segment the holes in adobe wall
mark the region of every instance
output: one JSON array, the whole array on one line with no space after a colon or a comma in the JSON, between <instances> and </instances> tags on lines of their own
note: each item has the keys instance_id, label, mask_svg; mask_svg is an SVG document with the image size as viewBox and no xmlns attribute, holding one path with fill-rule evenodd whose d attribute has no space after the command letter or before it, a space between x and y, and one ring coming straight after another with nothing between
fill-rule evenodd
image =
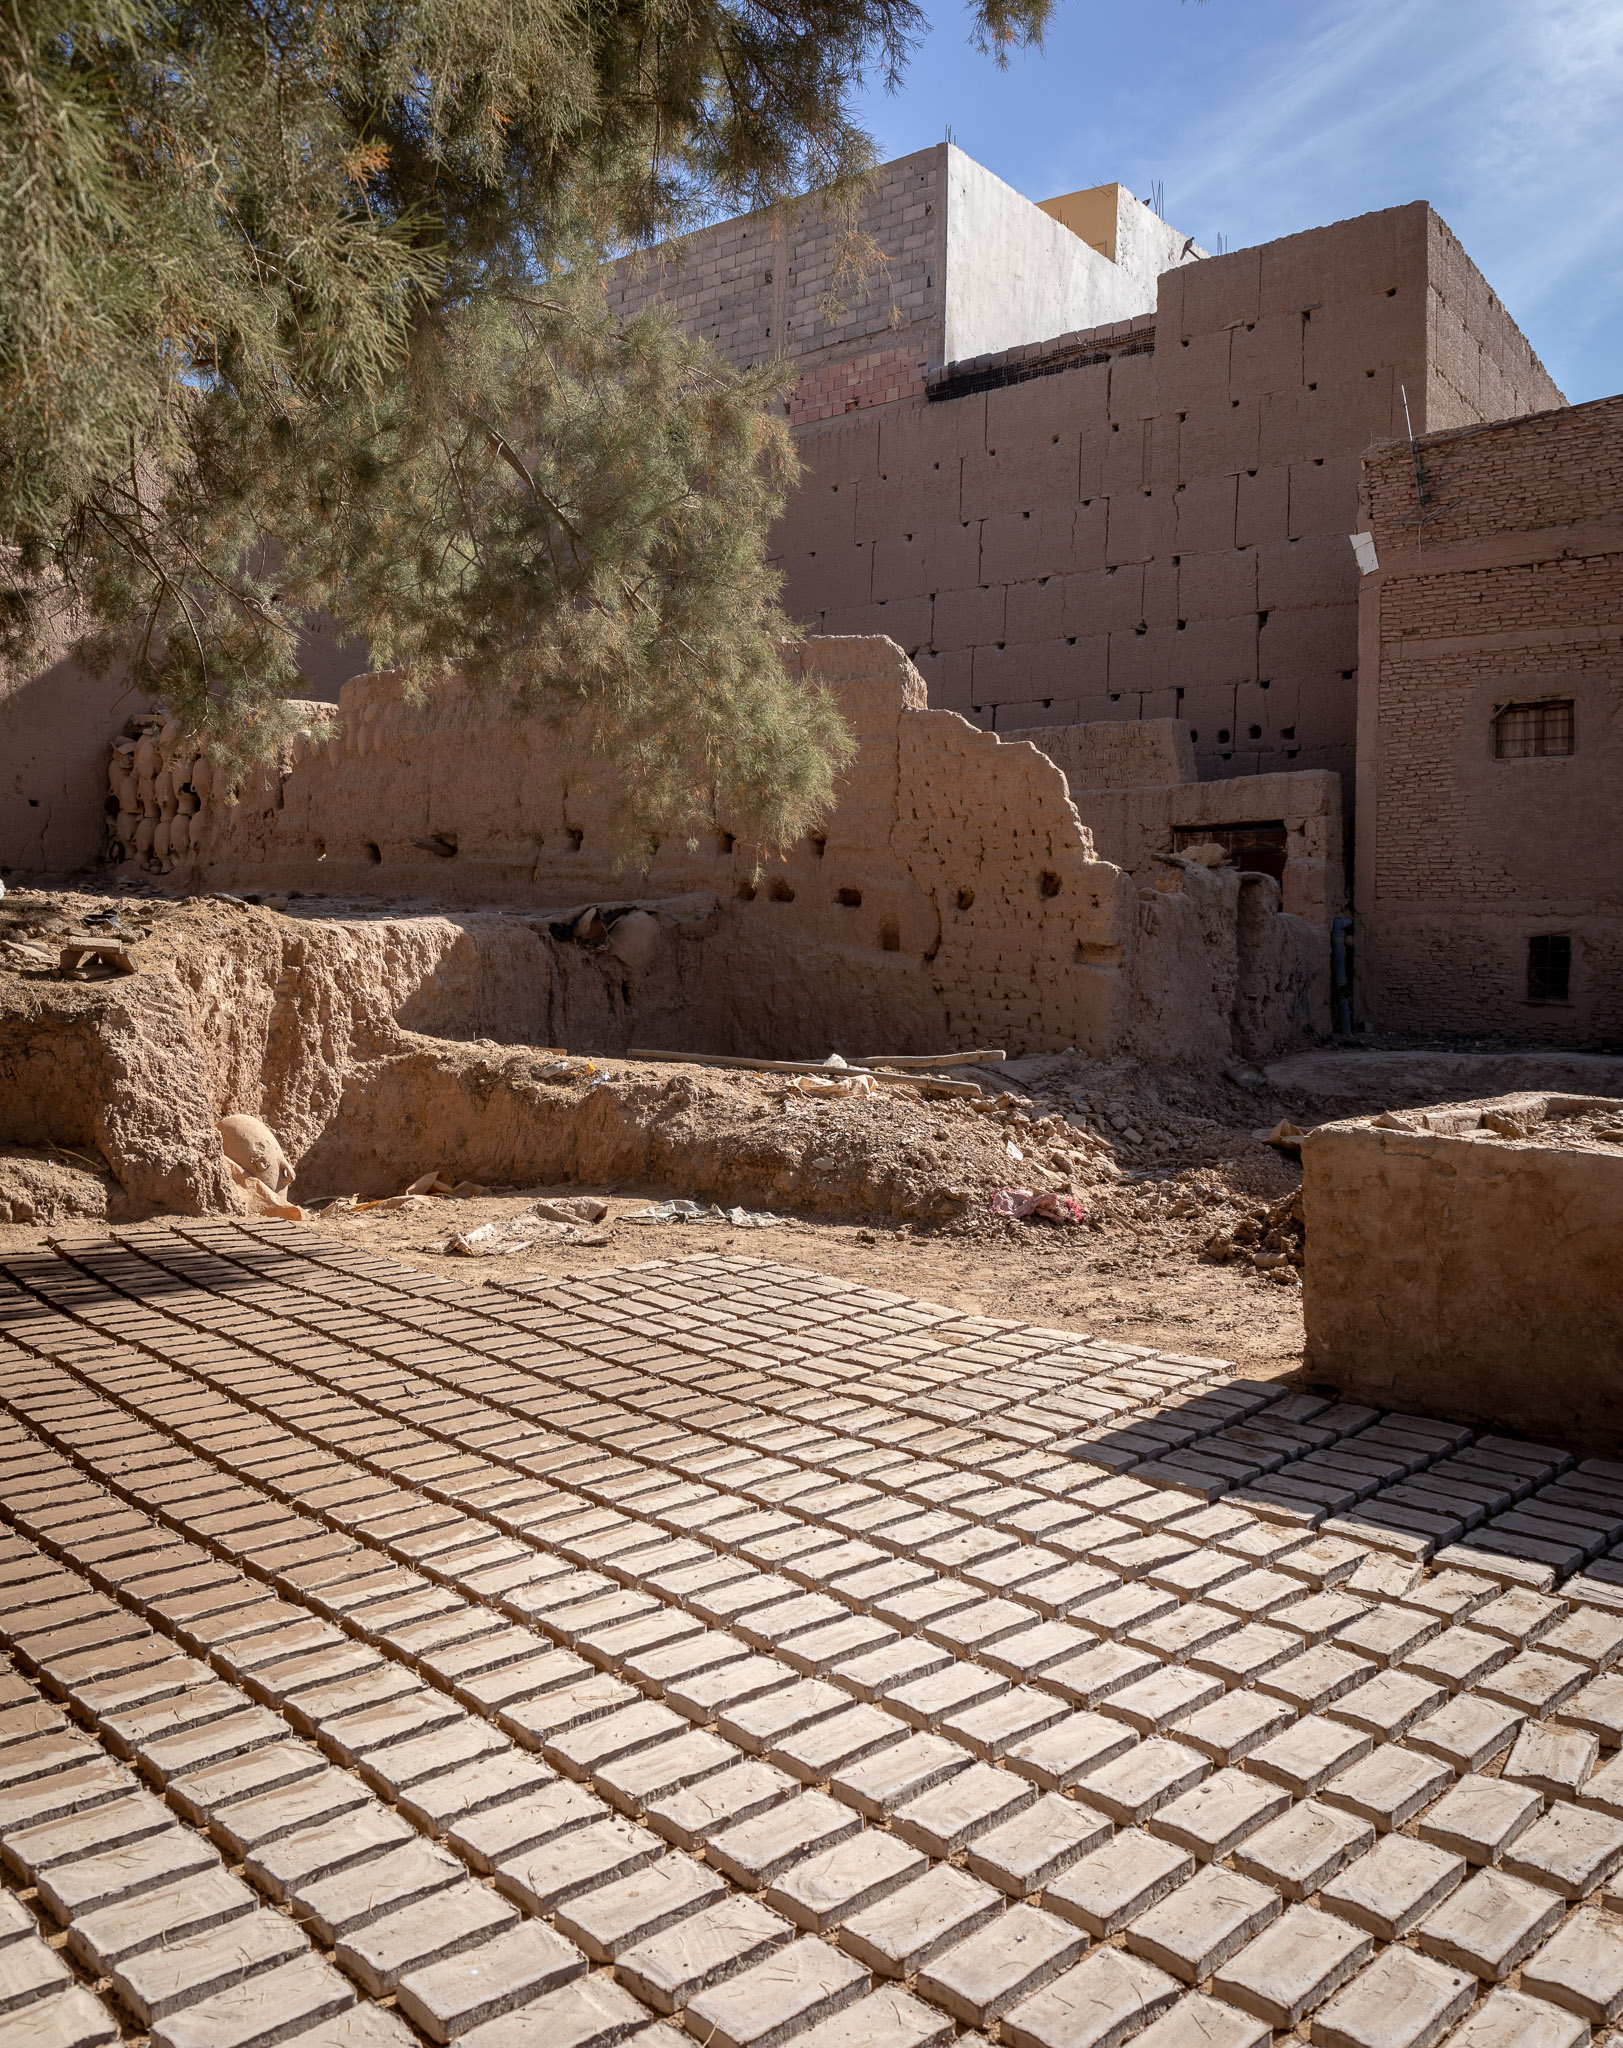
<instances>
[{"instance_id":1,"label":"holes in adobe wall","mask_svg":"<svg viewBox=\"0 0 1623 2048\"><path fill-rule=\"evenodd\" d=\"M738 901L747 903L755 900L757 893L756 887L750 881L744 881L739 883L735 893Z\"/></svg>"},{"instance_id":2,"label":"holes in adobe wall","mask_svg":"<svg viewBox=\"0 0 1623 2048\"><path fill-rule=\"evenodd\" d=\"M327 848L324 839L317 837L313 843L314 856L318 861L325 860L327 856Z\"/></svg>"},{"instance_id":3,"label":"holes in adobe wall","mask_svg":"<svg viewBox=\"0 0 1623 2048\"><path fill-rule=\"evenodd\" d=\"M1229 729L1220 729L1217 736L1219 745L1225 745L1229 743L1231 738L1231 734Z\"/></svg>"},{"instance_id":4,"label":"holes in adobe wall","mask_svg":"<svg viewBox=\"0 0 1623 2048\"><path fill-rule=\"evenodd\" d=\"M1296 730L1294 726L1282 728L1280 736L1286 740L1293 740L1296 736Z\"/></svg>"},{"instance_id":5,"label":"holes in adobe wall","mask_svg":"<svg viewBox=\"0 0 1623 2048\"><path fill-rule=\"evenodd\" d=\"M571 849L577 851L581 850L584 836L582 828L568 827L566 831Z\"/></svg>"},{"instance_id":6,"label":"holes in adobe wall","mask_svg":"<svg viewBox=\"0 0 1623 2048\"><path fill-rule=\"evenodd\" d=\"M733 852L735 845L735 836L731 833L724 830L718 830L716 837L716 849L719 854L729 855Z\"/></svg>"},{"instance_id":7,"label":"holes in adobe wall","mask_svg":"<svg viewBox=\"0 0 1623 2048\"><path fill-rule=\"evenodd\" d=\"M809 843L815 857L819 859L823 858L826 851L826 835L820 834L809 835Z\"/></svg>"},{"instance_id":8,"label":"holes in adobe wall","mask_svg":"<svg viewBox=\"0 0 1623 2048\"><path fill-rule=\"evenodd\" d=\"M365 850L368 861L373 864L381 864L382 857L380 848L377 843L370 841L365 841Z\"/></svg>"},{"instance_id":9,"label":"holes in adobe wall","mask_svg":"<svg viewBox=\"0 0 1623 2048\"><path fill-rule=\"evenodd\" d=\"M899 926L895 920L886 920L880 927L879 941L881 950L888 952L900 952Z\"/></svg>"},{"instance_id":10,"label":"holes in adobe wall","mask_svg":"<svg viewBox=\"0 0 1623 2048\"><path fill-rule=\"evenodd\" d=\"M1248 729L1249 737L1253 740L1260 740L1262 736L1262 729L1260 725L1253 724Z\"/></svg>"},{"instance_id":11,"label":"holes in adobe wall","mask_svg":"<svg viewBox=\"0 0 1623 2048\"><path fill-rule=\"evenodd\" d=\"M854 908L861 907L863 901L862 892L858 889L851 887L841 887L836 891L835 900L839 906Z\"/></svg>"},{"instance_id":12,"label":"holes in adobe wall","mask_svg":"<svg viewBox=\"0 0 1623 2048\"><path fill-rule=\"evenodd\" d=\"M788 903L795 901L795 889L782 877L776 877L769 883L768 894L771 901Z\"/></svg>"},{"instance_id":13,"label":"holes in adobe wall","mask_svg":"<svg viewBox=\"0 0 1623 2048\"><path fill-rule=\"evenodd\" d=\"M1040 893L1043 898L1048 899L1054 898L1060 893L1062 886L1061 878L1052 871L1043 871L1040 877Z\"/></svg>"}]
</instances>

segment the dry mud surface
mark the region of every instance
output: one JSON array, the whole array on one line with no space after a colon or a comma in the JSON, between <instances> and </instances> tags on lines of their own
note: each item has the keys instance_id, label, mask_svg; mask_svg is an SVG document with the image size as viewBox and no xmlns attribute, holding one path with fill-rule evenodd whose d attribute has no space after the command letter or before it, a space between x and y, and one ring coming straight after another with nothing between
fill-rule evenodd
<instances>
[{"instance_id":1,"label":"dry mud surface","mask_svg":"<svg viewBox=\"0 0 1623 2048\"><path fill-rule=\"evenodd\" d=\"M1259 2048L1300 2032L1321 2043L1581 2044L1623 2008L1622 1862L1623 1473L1559 1451L1256 1381L1197 1348L1123 1344L826 1275L761 1246L542 1278L384 1257L343 1228L185 1219L79 1233L0 1264L0 2042L389 2048L457 2039L475 2048L928 2048L993 2039L1012 2048Z\"/></svg>"}]
</instances>

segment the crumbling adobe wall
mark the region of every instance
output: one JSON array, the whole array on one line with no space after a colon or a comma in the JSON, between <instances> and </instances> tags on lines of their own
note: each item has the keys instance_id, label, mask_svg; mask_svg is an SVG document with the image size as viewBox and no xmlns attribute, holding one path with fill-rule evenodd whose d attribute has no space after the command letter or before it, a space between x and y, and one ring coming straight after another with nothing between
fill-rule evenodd
<instances>
[{"instance_id":1,"label":"crumbling adobe wall","mask_svg":"<svg viewBox=\"0 0 1623 2048\"><path fill-rule=\"evenodd\" d=\"M703 899L703 971L653 997L670 941L664 929L648 963L628 960L605 979L607 999L576 1043L799 1055L921 1052L970 1043L1175 1060L1227 1055L1233 1014L1225 983L1214 990L1208 957L1236 952L1236 918L1200 881L1171 868L1151 894L1191 898L1181 912L1145 916L1134 879L1098 857L1057 767L1034 747L981 732L954 714L925 710L923 682L891 642L876 638L809 642L794 659L835 690L859 742L832 812L819 832L764 863L722 817L697 845L661 844L640 873L616 866L603 769L575 769L549 728L506 720L460 689L409 705L393 676L365 676L345 685L332 732L296 743L281 769L253 776L230 802L220 774L204 763L169 775L172 807L201 792L172 873L191 886L525 905L540 924L565 930L583 908ZM1280 1012L1278 1044L1299 1030L1287 1007Z\"/></svg>"}]
</instances>

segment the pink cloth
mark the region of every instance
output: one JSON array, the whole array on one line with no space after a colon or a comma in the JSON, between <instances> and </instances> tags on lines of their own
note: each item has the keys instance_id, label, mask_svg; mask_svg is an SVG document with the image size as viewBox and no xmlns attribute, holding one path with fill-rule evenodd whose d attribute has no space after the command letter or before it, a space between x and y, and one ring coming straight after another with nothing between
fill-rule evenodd
<instances>
[{"instance_id":1,"label":"pink cloth","mask_svg":"<svg viewBox=\"0 0 1623 2048\"><path fill-rule=\"evenodd\" d=\"M1061 1224L1079 1224L1086 1221L1086 1210L1079 1200L1066 1194L1015 1189L997 1189L990 1194L988 1206L990 1215L999 1218L1023 1218L1035 1216Z\"/></svg>"}]
</instances>

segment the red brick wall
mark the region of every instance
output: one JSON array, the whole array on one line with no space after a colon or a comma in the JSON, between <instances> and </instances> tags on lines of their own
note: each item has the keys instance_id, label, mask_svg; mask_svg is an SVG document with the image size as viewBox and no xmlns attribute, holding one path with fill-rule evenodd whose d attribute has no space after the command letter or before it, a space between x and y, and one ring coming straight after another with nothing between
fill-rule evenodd
<instances>
[{"instance_id":1,"label":"red brick wall","mask_svg":"<svg viewBox=\"0 0 1623 2048\"><path fill-rule=\"evenodd\" d=\"M1381 568L1364 580L1359 765L1361 800L1357 889L1358 1002L1366 1021L1378 1028L1451 1032L1576 1045L1623 1042L1623 845L1615 826L1623 782L1623 397L1511 422L1425 437L1367 460L1363 504ZM1505 702L1569 696L1575 704L1575 749L1570 757L1504 762L1492 756L1492 717ZM1543 932L1572 938L1572 989L1567 1005L1530 1004L1526 984L1527 941Z\"/></svg>"}]
</instances>

